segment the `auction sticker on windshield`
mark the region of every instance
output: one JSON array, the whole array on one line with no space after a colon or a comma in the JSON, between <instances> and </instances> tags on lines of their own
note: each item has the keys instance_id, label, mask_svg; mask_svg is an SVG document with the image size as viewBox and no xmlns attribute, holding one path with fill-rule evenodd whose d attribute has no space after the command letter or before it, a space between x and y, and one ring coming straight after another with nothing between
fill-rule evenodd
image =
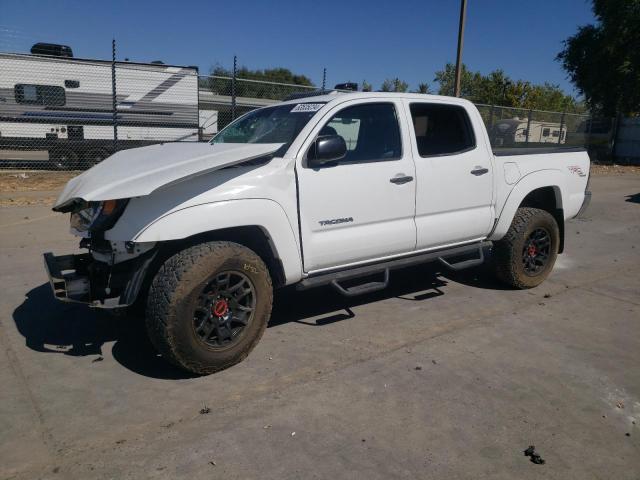
<instances>
[{"instance_id":1,"label":"auction sticker on windshield","mask_svg":"<svg viewBox=\"0 0 640 480\"><path fill-rule=\"evenodd\" d=\"M313 112L317 111L324 106L324 103L300 103L302 104L298 104L289 112Z\"/></svg>"}]
</instances>

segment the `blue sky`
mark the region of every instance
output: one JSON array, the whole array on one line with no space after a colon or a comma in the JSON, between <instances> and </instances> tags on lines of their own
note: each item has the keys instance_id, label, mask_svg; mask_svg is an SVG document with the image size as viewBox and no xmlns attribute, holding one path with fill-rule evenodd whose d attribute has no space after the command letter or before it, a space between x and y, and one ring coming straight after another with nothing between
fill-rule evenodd
<instances>
[{"instance_id":1,"label":"blue sky","mask_svg":"<svg viewBox=\"0 0 640 480\"><path fill-rule=\"evenodd\" d=\"M241 64L253 68L283 66L308 76L317 84L321 82L323 66L327 68L328 85L350 80L360 82L365 79L377 88L385 78L396 76L408 82L412 88L424 80L434 87L434 72L455 59L459 0L337 1L264 1L242 0L238 1L56 0L0 0L0 51L27 52L36 40L70 45L77 57L110 58L112 36L118 41L118 58L144 62L160 59L168 63L199 66L204 74L217 62L230 68L234 53ZM511 78L558 84L570 94L574 90L554 57L562 46L562 40L575 32L577 26L594 22L588 0L541 0L530 2L507 0L469 0L463 60L469 68L485 73L501 67Z\"/></svg>"}]
</instances>

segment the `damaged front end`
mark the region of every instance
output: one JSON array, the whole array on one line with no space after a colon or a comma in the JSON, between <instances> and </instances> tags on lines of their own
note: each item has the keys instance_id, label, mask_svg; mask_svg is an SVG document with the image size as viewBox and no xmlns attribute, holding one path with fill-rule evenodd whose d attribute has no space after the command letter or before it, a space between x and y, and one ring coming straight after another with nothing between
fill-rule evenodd
<instances>
[{"instance_id":1,"label":"damaged front end","mask_svg":"<svg viewBox=\"0 0 640 480\"><path fill-rule=\"evenodd\" d=\"M104 238L104 232L112 227L123 212L127 204L127 199L96 202L85 202L78 199L56 207L55 211L71 213L70 224L72 233L81 237L80 248L87 249L87 253L57 256L49 252L44 254L44 263L55 298L62 301L88 304L100 308L117 308L129 306L136 300L146 273L157 252L154 242L139 243L128 241L109 241Z\"/></svg>"},{"instance_id":2,"label":"damaged front end","mask_svg":"<svg viewBox=\"0 0 640 480\"><path fill-rule=\"evenodd\" d=\"M89 253L55 256L49 252L44 254L44 261L54 296L61 301L87 304L100 308L118 308L132 305L137 297L149 267L157 252L153 244L146 243L95 241L83 239L80 246L89 248Z\"/></svg>"}]
</instances>

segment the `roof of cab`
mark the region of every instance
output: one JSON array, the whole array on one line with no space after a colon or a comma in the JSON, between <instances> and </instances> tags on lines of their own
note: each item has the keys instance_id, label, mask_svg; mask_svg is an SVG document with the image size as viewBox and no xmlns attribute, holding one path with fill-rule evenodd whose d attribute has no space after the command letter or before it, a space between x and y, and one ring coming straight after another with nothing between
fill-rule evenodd
<instances>
[{"instance_id":1,"label":"roof of cab","mask_svg":"<svg viewBox=\"0 0 640 480\"><path fill-rule=\"evenodd\" d=\"M328 93L316 96L306 97L284 101L282 104L316 103L332 103L341 102L354 99L367 99L396 98L412 100L427 101L434 101L468 106L473 105L470 101L460 98L447 96L412 93L384 92L344 92L332 91Z\"/></svg>"}]
</instances>

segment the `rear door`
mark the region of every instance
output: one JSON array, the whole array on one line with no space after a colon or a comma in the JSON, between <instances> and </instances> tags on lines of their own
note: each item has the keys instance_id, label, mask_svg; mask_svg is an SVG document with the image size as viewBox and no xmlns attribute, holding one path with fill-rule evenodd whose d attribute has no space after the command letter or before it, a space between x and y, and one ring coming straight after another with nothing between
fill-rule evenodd
<instances>
[{"instance_id":1,"label":"rear door","mask_svg":"<svg viewBox=\"0 0 640 480\"><path fill-rule=\"evenodd\" d=\"M416 243L416 232L414 220L415 204L415 173L407 125L398 120L404 115L402 101L394 99L373 101L364 99L340 103L324 117L313 132L298 161L297 170L299 193L299 207L305 271L309 272L352 264L413 251ZM348 149L346 157L334 164L312 169L306 165L305 156L311 141L319 135L337 135L344 137Z\"/></svg>"},{"instance_id":2,"label":"rear door","mask_svg":"<svg viewBox=\"0 0 640 480\"><path fill-rule=\"evenodd\" d=\"M463 106L444 103L426 102L407 100L406 105L412 128L412 148L415 161L417 182L416 205L417 250L462 243L483 238L490 232L494 216L492 204L493 192L493 174L492 157L474 131L468 112ZM482 122L478 115L477 122Z\"/></svg>"}]
</instances>

